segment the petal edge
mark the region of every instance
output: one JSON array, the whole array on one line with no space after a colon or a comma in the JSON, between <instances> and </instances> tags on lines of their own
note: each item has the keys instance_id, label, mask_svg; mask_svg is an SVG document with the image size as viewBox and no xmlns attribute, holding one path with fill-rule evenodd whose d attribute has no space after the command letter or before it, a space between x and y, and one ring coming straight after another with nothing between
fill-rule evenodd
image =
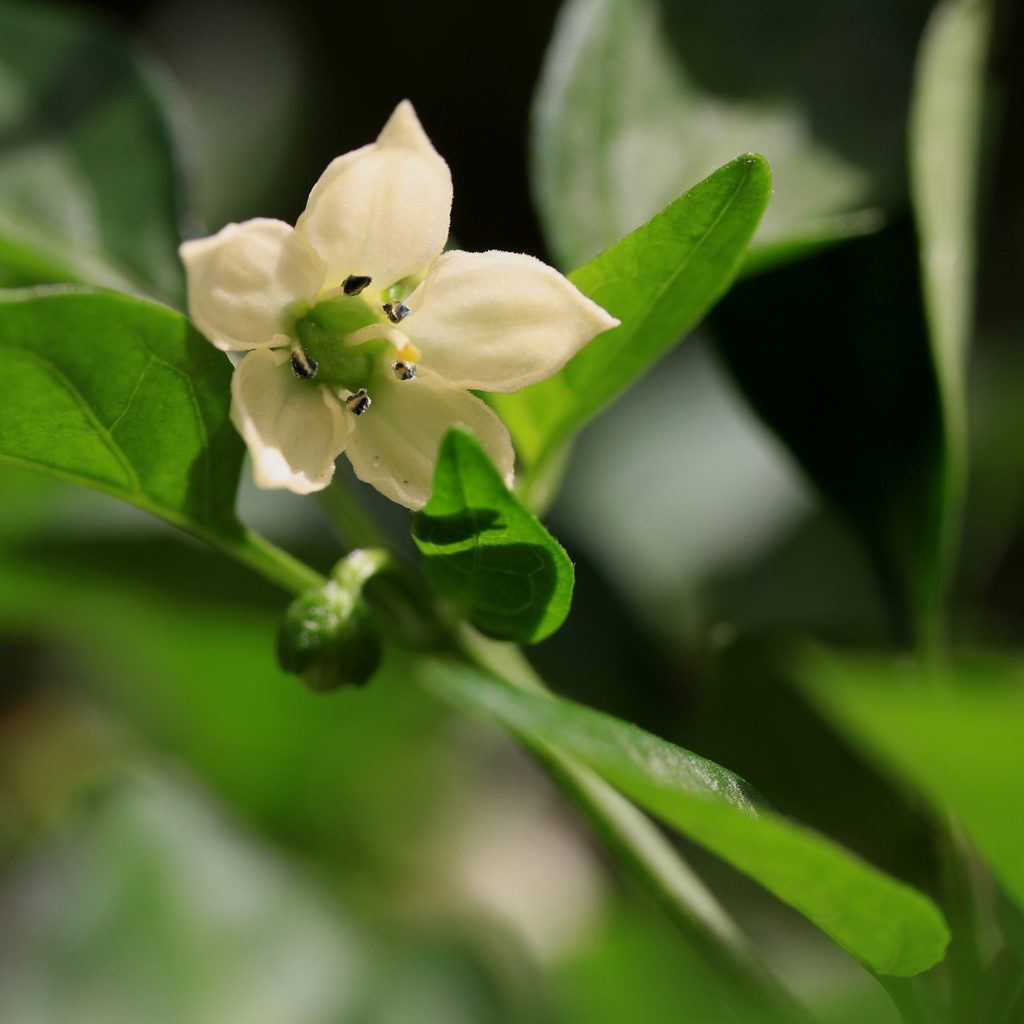
<instances>
[{"instance_id":1,"label":"petal edge","mask_svg":"<svg viewBox=\"0 0 1024 1024\"><path fill-rule=\"evenodd\" d=\"M496 251L470 253L455 250L443 254L429 269L427 277L406 303L412 311L402 327L422 353L423 363L457 387L496 392L513 392L554 375L594 336L619 325L619 321L583 294L558 271L532 256Z\"/></svg>"},{"instance_id":2,"label":"petal edge","mask_svg":"<svg viewBox=\"0 0 1024 1024\"><path fill-rule=\"evenodd\" d=\"M333 477L335 460L345 448L348 433L344 414L339 402L326 388L311 381L296 378L291 370L289 351L264 349L251 351L240 361L233 374L231 415L251 454L255 481L262 489L287 489L299 494L308 494L325 488Z\"/></svg>"}]
</instances>

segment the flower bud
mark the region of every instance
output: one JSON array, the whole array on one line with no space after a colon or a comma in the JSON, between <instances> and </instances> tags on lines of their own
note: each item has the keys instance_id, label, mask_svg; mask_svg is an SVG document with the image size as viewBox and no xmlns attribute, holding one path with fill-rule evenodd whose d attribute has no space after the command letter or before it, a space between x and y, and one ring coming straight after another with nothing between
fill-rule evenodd
<instances>
[{"instance_id":1,"label":"flower bud","mask_svg":"<svg viewBox=\"0 0 1024 1024\"><path fill-rule=\"evenodd\" d=\"M309 590L297 597L289 607L279 630L278 643L279 662L284 670L299 675L310 688L318 692L327 692L345 685L361 685L368 681L380 664L382 653L380 630L372 609L365 599L362 590L367 578L372 575L376 564L371 552L356 551L341 562L330 580L322 587Z\"/></svg>"}]
</instances>

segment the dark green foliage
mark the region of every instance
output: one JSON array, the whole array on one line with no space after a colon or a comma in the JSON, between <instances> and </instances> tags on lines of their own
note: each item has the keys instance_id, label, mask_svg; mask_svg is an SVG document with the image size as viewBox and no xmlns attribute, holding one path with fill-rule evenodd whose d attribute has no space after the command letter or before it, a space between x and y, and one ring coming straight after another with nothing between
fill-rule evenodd
<instances>
[{"instance_id":1,"label":"dark green foliage","mask_svg":"<svg viewBox=\"0 0 1024 1024\"><path fill-rule=\"evenodd\" d=\"M810 262L740 283L712 315L711 325L721 353L752 406L784 440L814 482L862 537L883 580L902 640L911 635L914 610L929 576L939 541L936 509L941 481L943 441L939 394L928 346L918 280L916 247L906 221L878 235L851 242Z\"/></svg>"},{"instance_id":2,"label":"dark green foliage","mask_svg":"<svg viewBox=\"0 0 1024 1024\"><path fill-rule=\"evenodd\" d=\"M0 95L5 113L0 130L0 238L0 284L12 286L61 281L84 282L144 290L176 303L182 300L182 275L176 252L183 210L179 163L164 108L164 88L158 85L152 69L140 64L122 35L78 10L17 3L0 4Z\"/></svg>"},{"instance_id":3,"label":"dark green foliage","mask_svg":"<svg viewBox=\"0 0 1024 1024\"><path fill-rule=\"evenodd\" d=\"M565 552L537 519L507 488L477 440L463 429L453 428L442 442L431 501L412 518L413 536L423 555L426 577L439 594L448 599L482 632L493 638L528 643L543 639L559 627L568 613L573 587L573 567Z\"/></svg>"}]
</instances>

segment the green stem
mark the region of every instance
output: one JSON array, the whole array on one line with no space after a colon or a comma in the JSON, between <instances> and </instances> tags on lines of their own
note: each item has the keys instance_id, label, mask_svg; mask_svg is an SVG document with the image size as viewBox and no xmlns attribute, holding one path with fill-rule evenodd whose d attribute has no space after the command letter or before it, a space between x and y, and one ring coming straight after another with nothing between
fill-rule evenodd
<instances>
[{"instance_id":1,"label":"green stem","mask_svg":"<svg viewBox=\"0 0 1024 1024\"><path fill-rule=\"evenodd\" d=\"M912 979L878 975L874 975L878 981L888 994L897 1009L904 1024L929 1024L929 1019L918 997L913 985Z\"/></svg>"},{"instance_id":2,"label":"green stem","mask_svg":"<svg viewBox=\"0 0 1024 1024\"><path fill-rule=\"evenodd\" d=\"M947 956L950 984L952 1019L959 1024L974 1020L980 1000L982 985L981 955L978 946L978 925L975 887L972 876L969 850L961 828L952 813L948 810L940 824L939 847L943 908L949 922L952 938Z\"/></svg>"},{"instance_id":3,"label":"green stem","mask_svg":"<svg viewBox=\"0 0 1024 1024\"><path fill-rule=\"evenodd\" d=\"M811 1024L813 1017L779 981L748 939L649 818L598 775L562 751L522 733L516 737L534 755L552 780L587 818L613 857L660 906L668 918L731 992L760 1019L777 1024ZM498 674L512 684L532 691L549 692L516 646L492 643L467 630L460 639L459 653L474 665Z\"/></svg>"},{"instance_id":4,"label":"green stem","mask_svg":"<svg viewBox=\"0 0 1024 1024\"><path fill-rule=\"evenodd\" d=\"M314 496L327 515L342 546L350 550L367 547L391 547L389 539L368 514L353 493L337 476L332 484Z\"/></svg>"},{"instance_id":5,"label":"green stem","mask_svg":"<svg viewBox=\"0 0 1024 1024\"><path fill-rule=\"evenodd\" d=\"M238 538L213 534L202 537L212 545L291 593L298 594L309 589L321 586L327 581L320 573L256 533L248 529Z\"/></svg>"}]
</instances>

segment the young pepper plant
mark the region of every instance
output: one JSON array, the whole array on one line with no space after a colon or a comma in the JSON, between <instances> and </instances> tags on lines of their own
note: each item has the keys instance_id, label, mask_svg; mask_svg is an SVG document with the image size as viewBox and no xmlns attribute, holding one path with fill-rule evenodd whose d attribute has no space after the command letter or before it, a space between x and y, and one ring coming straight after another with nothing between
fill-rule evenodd
<instances>
[{"instance_id":1,"label":"young pepper plant","mask_svg":"<svg viewBox=\"0 0 1024 1024\"><path fill-rule=\"evenodd\" d=\"M286 662L306 675L314 665L318 689L372 677L377 643L408 659L410 680L499 722L526 745L747 1006L774 1022L808 1018L767 970L739 931L625 796L739 867L806 915L876 974L908 977L942 959L946 927L932 901L813 832L783 819L728 770L614 719L556 699L516 664L514 652L483 640L468 625L495 639L532 643L558 627L568 609L573 577L568 557L509 488L512 464L507 427L469 389L493 389L523 459L528 495L565 441L702 318L733 281L771 193L771 176L763 157L743 155L690 190L652 220L565 279L535 259L504 254L439 254L447 231L445 167L404 105L376 144L336 159L320 181L297 228L268 221L250 222L184 248L195 324L220 348L248 350L234 372L181 313L142 298L98 287L113 280L65 285L45 262L21 259L17 288L0 303L0 344L7 366L0 396L0 461L82 484L123 499L212 544L301 598L283 638ZM235 427L253 452L258 482L308 492L326 484L343 447L362 477L410 508L430 590L386 556L350 556L329 580L243 527L232 510L243 451ZM411 249L399 253L375 218L350 216L341 230L330 219L337 205L386 213L385 226L413 225Z\"/></svg>"}]
</instances>

